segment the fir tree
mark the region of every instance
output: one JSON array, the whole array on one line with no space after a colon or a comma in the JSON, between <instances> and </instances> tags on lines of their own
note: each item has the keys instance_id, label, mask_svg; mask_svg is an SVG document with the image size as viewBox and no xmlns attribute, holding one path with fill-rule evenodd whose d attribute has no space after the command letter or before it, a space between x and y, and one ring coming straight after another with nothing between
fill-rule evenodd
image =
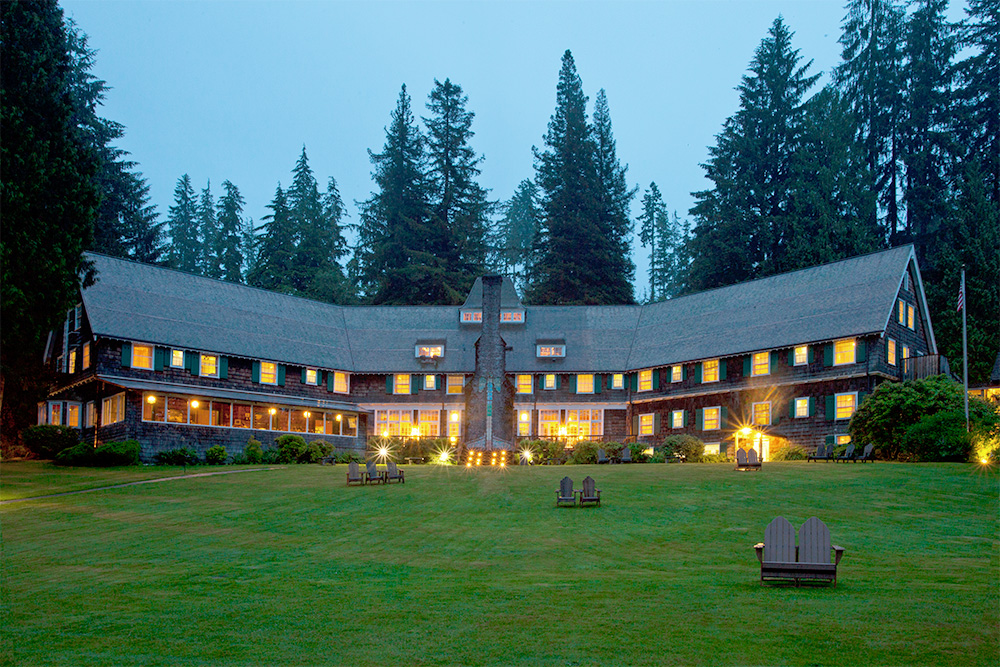
<instances>
[{"instance_id":1,"label":"fir tree","mask_svg":"<svg viewBox=\"0 0 1000 667\"><path fill-rule=\"evenodd\" d=\"M169 210L168 224L171 240L168 252L169 262L172 267L192 273L197 273L200 265L201 253L198 234L198 206L195 193L188 173L179 178L174 190L174 204Z\"/></svg>"},{"instance_id":2,"label":"fir tree","mask_svg":"<svg viewBox=\"0 0 1000 667\"><path fill-rule=\"evenodd\" d=\"M444 292L454 294L457 303L464 299L476 278L483 273L486 257L486 238L489 212L492 206L487 199L487 191L477 183L482 160L469 144L474 134L471 128L474 113L466 109L467 96L463 95L461 87L447 79L443 83L435 79L435 85L429 96L427 107L432 115L423 119L427 130L428 176L433 222L448 238L444 258L446 267Z\"/></svg>"},{"instance_id":3,"label":"fir tree","mask_svg":"<svg viewBox=\"0 0 1000 667\"><path fill-rule=\"evenodd\" d=\"M649 285L648 302L655 302L661 300L662 288L660 281L661 274L658 268L660 264L658 237L658 233L662 227L662 218L666 217L666 208L659 189L655 182L651 182L643 196L641 205L642 211L637 220L640 226L639 234L641 246L650 248L650 263L648 271Z\"/></svg>"},{"instance_id":4,"label":"fir tree","mask_svg":"<svg viewBox=\"0 0 1000 667\"><path fill-rule=\"evenodd\" d=\"M494 258L491 262L492 270L510 276L516 287L523 293L526 287L527 276L531 273L534 255L533 248L540 228L541 212L537 203L538 189L532 180L524 179L518 186L512 198L503 205L504 217L499 221L493 243Z\"/></svg>"},{"instance_id":5,"label":"fir tree","mask_svg":"<svg viewBox=\"0 0 1000 667\"><path fill-rule=\"evenodd\" d=\"M218 277L231 282L241 282L244 274L245 254L243 209L245 202L238 188L230 180L222 182L223 194L219 200L217 213L218 233L216 251L220 273Z\"/></svg>"},{"instance_id":6,"label":"fir tree","mask_svg":"<svg viewBox=\"0 0 1000 667\"><path fill-rule=\"evenodd\" d=\"M316 274L329 259L324 247L326 243L324 237L323 210L317 181L309 165L305 146L304 146L293 170L293 182L287 193L290 223L294 232L295 259L292 265L292 275L288 278L298 293L310 293Z\"/></svg>"},{"instance_id":7,"label":"fir tree","mask_svg":"<svg viewBox=\"0 0 1000 667\"><path fill-rule=\"evenodd\" d=\"M545 140L545 150L534 149L543 220L536 243L536 260L532 265L527 300L537 304L596 304L630 302L632 298L629 276L615 270L622 266L615 230L609 224L609 201L602 190L599 176L594 132L587 120L586 100L571 52L567 50L563 55L557 90L556 111L550 119Z\"/></svg>"},{"instance_id":8,"label":"fir tree","mask_svg":"<svg viewBox=\"0 0 1000 667\"><path fill-rule=\"evenodd\" d=\"M960 85L958 93L960 103L959 138L961 145L969 147L966 160L973 160L985 180L987 197L995 204L1000 204L1000 0L968 0L967 15L961 26L961 45L970 50L970 55L958 65Z\"/></svg>"},{"instance_id":9,"label":"fir tree","mask_svg":"<svg viewBox=\"0 0 1000 667\"><path fill-rule=\"evenodd\" d=\"M211 191L210 181L208 181L200 196L197 206L197 220L199 244L199 270L202 275L213 278L221 278L222 272L218 256L219 234L215 203Z\"/></svg>"},{"instance_id":10,"label":"fir tree","mask_svg":"<svg viewBox=\"0 0 1000 667\"><path fill-rule=\"evenodd\" d=\"M132 191L128 198L131 203L125 229L125 244L128 249L128 257L142 263L159 264L165 261L168 248L166 241L164 228L166 223L160 221L155 205L150 204L149 186L145 179L137 174L130 172L126 180L127 186Z\"/></svg>"},{"instance_id":11,"label":"fir tree","mask_svg":"<svg viewBox=\"0 0 1000 667\"><path fill-rule=\"evenodd\" d=\"M263 232L257 242L258 251L254 267L247 277L247 283L255 287L288 293L295 293L295 288L292 282L292 271L296 253L296 233L286 195L279 184L276 189L275 195L268 207L272 212L263 218L265 222L262 228Z\"/></svg>"}]
</instances>

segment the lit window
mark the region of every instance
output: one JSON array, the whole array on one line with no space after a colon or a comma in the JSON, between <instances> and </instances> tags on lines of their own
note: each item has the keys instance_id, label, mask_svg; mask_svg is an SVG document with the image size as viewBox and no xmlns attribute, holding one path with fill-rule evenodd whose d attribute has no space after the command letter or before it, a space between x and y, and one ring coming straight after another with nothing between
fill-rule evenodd
<instances>
[{"instance_id":1,"label":"lit window","mask_svg":"<svg viewBox=\"0 0 1000 667\"><path fill-rule=\"evenodd\" d=\"M544 377L544 389L551 390L556 388L556 374L546 374Z\"/></svg>"},{"instance_id":2,"label":"lit window","mask_svg":"<svg viewBox=\"0 0 1000 667\"><path fill-rule=\"evenodd\" d=\"M855 339L836 341L834 344L834 365L839 365L855 363L856 359L856 341Z\"/></svg>"},{"instance_id":3,"label":"lit window","mask_svg":"<svg viewBox=\"0 0 1000 667\"><path fill-rule=\"evenodd\" d=\"M447 412L447 434L450 438L452 436L457 437L461 436L462 422L462 410L451 410Z\"/></svg>"},{"instance_id":4,"label":"lit window","mask_svg":"<svg viewBox=\"0 0 1000 667\"><path fill-rule=\"evenodd\" d=\"M425 374L424 379L423 386L424 390L435 390L437 386L436 376L432 374Z\"/></svg>"},{"instance_id":5,"label":"lit window","mask_svg":"<svg viewBox=\"0 0 1000 667\"><path fill-rule=\"evenodd\" d=\"M529 374L518 374L516 377L516 392L520 394L528 394L532 393L532 376Z\"/></svg>"},{"instance_id":6,"label":"lit window","mask_svg":"<svg viewBox=\"0 0 1000 667\"><path fill-rule=\"evenodd\" d=\"M752 367L751 372L752 376L758 376L770 374L770 356L769 352L759 352L752 355Z\"/></svg>"},{"instance_id":7,"label":"lit window","mask_svg":"<svg viewBox=\"0 0 1000 667\"><path fill-rule=\"evenodd\" d=\"M566 413L565 435L570 438L577 439L585 439L603 434L603 410L567 410Z\"/></svg>"},{"instance_id":8,"label":"lit window","mask_svg":"<svg viewBox=\"0 0 1000 667\"><path fill-rule=\"evenodd\" d=\"M519 410L517 413L517 436L530 436L530 410Z\"/></svg>"},{"instance_id":9,"label":"lit window","mask_svg":"<svg viewBox=\"0 0 1000 667\"><path fill-rule=\"evenodd\" d=\"M638 374L638 391L651 391L653 388L652 376L653 370L641 370Z\"/></svg>"},{"instance_id":10,"label":"lit window","mask_svg":"<svg viewBox=\"0 0 1000 667\"><path fill-rule=\"evenodd\" d=\"M339 393L349 393L348 378L347 373L341 372L334 372L334 392Z\"/></svg>"},{"instance_id":11,"label":"lit window","mask_svg":"<svg viewBox=\"0 0 1000 667\"><path fill-rule=\"evenodd\" d=\"M801 365L806 365L808 362L808 346L802 345L804 346L798 346L794 348L794 365L798 366Z\"/></svg>"},{"instance_id":12,"label":"lit window","mask_svg":"<svg viewBox=\"0 0 1000 667\"><path fill-rule=\"evenodd\" d=\"M809 416L809 397L803 397L801 398L796 398L794 404L794 418L804 418Z\"/></svg>"},{"instance_id":13,"label":"lit window","mask_svg":"<svg viewBox=\"0 0 1000 667\"><path fill-rule=\"evenodd\" d=\"M684 427L684 410L674 410L671 414L671 428L675 429L679 429Z\"/></svg>"},{"instance_id":14,"label":"lit window","mask_svg":"<svg viewBox=\"0 0 1000 667\"><path fill-rule=\"evenodd\" d=\"M710 408L705 408L703 412L703 430L720 430L720 415L721 411L720 407L712 407Z\"/></svg>"},{"instance_id":15,"label":"lit window","mask_svg":"<svg viewBox=\"0 0 1000 667\"><path fill-rule=\"evenodd\" d=\"M82 353L82 364L81 368L86 369L90 367L91 361L91 342L87 342L83 344Z\"/></svg>"},{"instance_id":16,"label":"lit window","mask_svg":"<svg viewBox=\"0 0 1000 667\"><path fill-rule=\"evenodd\" d=\"M444 345L422 345L416 347L416 357L431 358L442 357L444 353Z\"/></svg>"},{"instance_id":17,"label":"lit window","mask_svg":"<svg viewBox=\"0 0 1000 667\"><path fill-rule=\"evenodd\" d=\"M412 419L412 410L406 409L404 410L377 410L375 421L376 433L383 436L390 437L411 437L412 433L411 423Z\"/></svg>"},{"instance_id":18,"label":"lit window","mask_svg":"<svg viewBox=\"0 0 1000 667\"><path fill-rule=\"evenodd\" d=\"M394 394L410 394L411 387L410 376L409 374L394 374Z\"/></svg>"},{"instance_id":19,"label":"lit window","mask_svg":"<svg viewBox=\"0 0 1000 667\"><path fill-rule=\"evenodd\" d=\"M319 372L315 369L305 369L305 383L309 385L319 385Z\"/></svg>"},{"instance_id":20,"label":"lit window","mask_svg":"<svg viewBox=\"0 0 1000 667\"><path fill-rule=\"evenodd\" d=\"M557 438L561 435L565 436L565 431L561 433L560 410L538 410L539 426L538 433L541 438Z\"/></svg>"},{"instance_id":21,"label":"lit window","mask_svg":"<svg viewBox=\"0 0 1000 667\"><path fill-rule=\"evenodd\" d=\"M752 407L753 413L753 423L756 425L769 425L771 422L771 406L769 402L763 402L759 403L754 403Z\"/></svg>"},{"instance_id":22,"label":"lit window","mask_svg":"<svg viewBox=\"0 0 1000 667\"><path fill-rule=\"evenodd\" d=\"M903 360L910 358L910 349L907 345L903 345L902 348L902 352L901 356Z\"/></svg>"},{"instance_id":23,"label":"lit window","mask_svg":"<svg viewBox=\"0 0 1000 667\"><path fill-rule=\"evenodd\" d=\"M468 323L481 322L482 320L482 313L478 311L466 311L462 313L462 322Z\"/></svg>"},{"instance_id":24,"label":"lit window","mask_svg":"<svg viewBox=\"0 0 1000 667\"><path fill-rule=\"evenodd\" d=\"M501 322L523 322L523 313L518 311L503 311L501 314Z\"/></svg>"},{"instance_id":25,"label":"lit window","mask_svg":"<svg viewBox=\"0 0 1000 667\"><path fill-rule=\"evenodd\" d=\"M577 394L590 394L594 393L594 374L577 374Z\"/></svg>"},{"instance_id":26,"label":"lit window","mask_svg":"<svg viewBox=\"0 0 1000 667\"><path fill-rule=\"evenodd\" d=\"M915 329L915 308L911 305L907 305L907 326L910 330Z\"/></svg>"},{"instance_id":27,"label":"lit window","mask_svg":"<svg viewBox=\"0 0 1000 667\"><path fill-rule=\"evenodd\" d=\"M905 325L906 319L906 303L902 300L898 300L898 320L899 324Z\"/></svg>"},{"instance_id":28,"label":"lit window","mask_svg":"<svg viewBox=\"0 0 1000 667\"><path fill-rule=\"evenodd\" d=\"M624 374L620 373L612 374L612 389L616 389L619 390L624 389Z\"/></svg>"},{"instance_id":29,"label":"lit window","mask_svg":"<svg viewBox=\"0 0 1000 667\"><path fill-rule=\"evenodd\" d=\"M654 434L654 414L643 414L639 416L639 431L638 435L643 436L649 436Z\"/></svg>"},{"instance_id":30,"label":"lit window","mask_svg":"<svg viewBox=\"0 0 1000 667\"><path fill-rule=\"evenodd\" d=\"M95 402L91 401L86 404L85 413L85 426L89 428L95 426L96 422L96 407Z\"/></svg>"},{"instance_id":31,"label":"lit window","mask_svg":"<svg viewBox=\"0 0 1000 667\"><path fill-rule=\"evenodd\" d=\"M273 362L260 362L260 384L268 384L277 385L277 364Z\"/></svg>"},{"instance_id":32,"label":"lit window","mask_svg":"<svg viewBox=\"0 0 1000 667\"><path fill-rule=\"evenodd\" d=\"M125 420L125 394L122 393L106 398L102 402L102 415L101 420L103 426Z\"/></svg>"},{"instance_id":33,"label":"lit window","mask_svg":"<svg viewBox=\"0 0 1000 667\"><path fill-rule=\"evenodd\" d=\"M565 357L565 345L536 345L536 356L542 358L560 358Z\"/></svg>"},{"instance_id":34,"label":"lit window","mask_svg":"<svg viewBox=\"0 0 1000 667\"><path fill-rule=\"evenodd\" d=\"M438 410L419 410L418 430L421 437L438 437L440 434L440 414Z\"/></svg>"},{"instance_id":35,"label":"lit window","mask_svg":"<svg viewBox=\"0 0 1000 667\"><path fill-rule=\"evenodd\" d=\"M836 445L845 445L850 444L851 440L851 435L837 435L836 438Z\"/></svg>"},{"instance_id":36,"label":"lit window","mask_svg":"<svg viewBox=\"0 0 1000 667\"><path fill-rule=\"evenodd\" d=\"M76 404L69 404L67 407L67 426L74 428L79 428L80 424L80 406Z\"/></svg>"},{"instance_id":37,"label":"lit window","mask_svg":"<svg viewBox=\"0 0 1000 667\"><path fill-rule=\"evenodd\" d=\"M887 363L893 366L897 365L897 361L896 340L889 338L887 341Z\"/></svg>"},{"instance_id":38,"label":"lit window","mask_svg":"<svg viewBox=\"0 0 1000 667\"><path fill-rule=\"evenodd\" d=\"M76 366L77 354L76 349L71 349L69 352L67 371L69 373L76 373Z\"/></svg>"},{"instance_id":39,"label":"lit window","mask_svg":"<svg viewBox=\"0 0 1000 667\"><path fill-rule=\"evenodd\" d=\"M56 425L62 425L62 403L51 403L51 414L49 424Z\"/></svg>"},{"instance_id":40,"label":"lit window","mask_svg":"<svg viewBox=\"0 0 1000 667\"><path fill-rule=\"evenodd\" d=\"M447 375L447 394L462 394L464 390L464 375Z\"/></svg>"},{"instance_id":41,"label":"lit window","mask_svg":"<svg viewBox=\"0 0 1000 667\"><path fill-rule=\"evenodd\" d=\"M683 367L680 365L675 365L671 367L671 382L674 383L681 382L683 377Z\"/></svg>"},{"instance_id":42,"label":"lit window","mask_svg":"<svg viewBox=\"0 0 1000 667\"><path fill-rule=\"evenodd\" d=\"M857 393L836 394L836 406L835 419L848 419L852 417L856 409L857 397Z\"/></svg>"},{"instance_id":43,"label":"lit window","mask_svg":"<svg viewBox=\"0 0 1000 667\"><path fill-rule=\"evenodd\" d=\"M219 377L218 357L216 355L200 354L200 375L207 377Z\"/></svg>"},{"instance_id":44,"label":"lit window","mask_svg":"<svg viewBox=\"0 0 1000 667\"><path fill-rule=\"evenodd\" d=\"M703 454L710 455L717 455L721 453L721 443L704 443Z\"/></svg>"},{"instance_id":45,"label":"lit window","mask_svg":"<svg viewBox=\"0 0 1000 667\"><path fill-rule=\"evenodd\" d=\"M150 370L153 370L153 347L149 345L144 345L134 344L132 350L132 367Z\"/></svg>"},{"instance_id":46,"label":"lit window","mask_svg":"<svg viewBox=\"0 0 1000 667\"><path fill-rule=\"evenodd\" d=\"M178 368L184 368L184 353L182 350L178 350L174 349L176 350L171 350L171 359L170 363L171 367Z\"/></svg>"},{"instance_id":47,"label":"lit window","mask_svg":"<svg viewBox=\"0 0 1000 667\"><path fill-rule=\"evenodd\" d=\"M719 360L716 359L703 362L703 375L702 379L703 383L715 382L719 381Z\"/></svg>"}]
</instances>

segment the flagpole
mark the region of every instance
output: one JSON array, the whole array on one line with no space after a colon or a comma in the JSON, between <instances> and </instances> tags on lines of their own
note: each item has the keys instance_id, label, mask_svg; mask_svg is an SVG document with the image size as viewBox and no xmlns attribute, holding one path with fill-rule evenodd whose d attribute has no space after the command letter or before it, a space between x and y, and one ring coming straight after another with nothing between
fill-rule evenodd
<instances>
[{"instance_id":1,"label":"flagpole","mask_svg":"<svg viewBox=\"0 0 1000 667\"><path fill-rule=\"evenodd\" d=\"M964 408L967 432L971 429L970 428L968 390L968 365L967 342L967 329L965 283L965 269L963 264L961 271L961 283L960 292L962 299L961 305L962 317L963 349L963 380L964 390L963 394L964 400Z\"/></svg>"}]
</instances>

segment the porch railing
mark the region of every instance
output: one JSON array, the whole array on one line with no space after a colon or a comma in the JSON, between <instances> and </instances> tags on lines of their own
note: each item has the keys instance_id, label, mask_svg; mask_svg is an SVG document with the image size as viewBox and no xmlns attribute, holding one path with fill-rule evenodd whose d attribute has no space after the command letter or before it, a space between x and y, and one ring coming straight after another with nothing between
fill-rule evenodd
<instances>
[{"instance_id":1,"label":"porch railing","mask_svg":"<svg viewBox=\"0 0 1000 667\"><path fill-rule=\"evenodd\" d=\"M951 374L947 358L943 355L928 355L912 357L903 360L902 377L903 380L912 380L921 379L942 374L950 376Z\"/></svg>"}]
</instances>

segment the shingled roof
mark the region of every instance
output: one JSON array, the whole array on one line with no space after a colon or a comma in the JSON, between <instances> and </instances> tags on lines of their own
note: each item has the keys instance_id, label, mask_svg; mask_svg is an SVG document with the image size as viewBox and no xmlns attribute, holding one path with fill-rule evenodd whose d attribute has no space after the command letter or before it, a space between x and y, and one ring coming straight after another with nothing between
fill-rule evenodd
<instances>
[{"instance_id":1,"label":"shingled roof","mask_svg":"<svg viewBox=\"0 0 1000 667\"><path fill-rule=\"evenodd\" d=\"M507 368L512 372L619 372L882 332L889 319L905 269L916 264L911 245L645 306L526 306L525 324L502 325L501 334L508 345ZM84 306L93 332L101 336L358 373L473 372L479 327L459 324L461 306L337 306L91 253L97 273L97 283L83 291ZM536 341L554 336L565 340L566 356L556 362L535 358ZM429 367L415 358L415 344L430 340L445 342L445 356ZM935 348L917 271L917 292L932 352ZM502 297L510 307L521 302L507 279ZM477 300L474 288L464 308Z\"/></svg>"}]
</instances>

